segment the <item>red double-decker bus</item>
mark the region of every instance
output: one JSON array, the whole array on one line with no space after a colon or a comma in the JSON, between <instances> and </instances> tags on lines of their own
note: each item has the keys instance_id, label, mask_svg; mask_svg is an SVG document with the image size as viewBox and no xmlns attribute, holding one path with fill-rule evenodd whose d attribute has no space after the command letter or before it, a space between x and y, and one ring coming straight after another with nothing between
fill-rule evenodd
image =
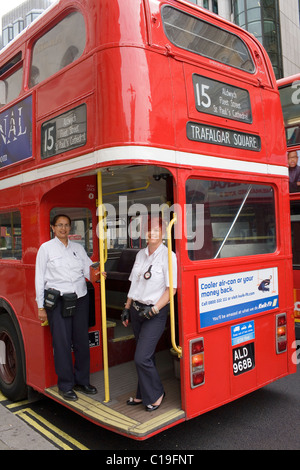
<instances>
[{"instance_id":1,"label":"red double-decker bus","mask_svg":"<svg viewBox=\"0 0 300 470\"><path fill-rule=\"evenodd\" d=\"M295 371L291 351L294 333L288 178L285 140L278 89L268 56L252 35L215 15L184 0L60 0L0 53L0 226L1 230L0 331L0 390L11 400L23 399L29 386L61 403L95 423L115 432L140 440L231 401ZM36 253L41 244L50 239L50 220L58 213L67 213L72 219L72 239L83 245L89 255L108 274L105 282L87 281L91 301L90 322L91 383L97 387L99 393L88 398L81 394L77 402L65 402L58 392L49 327L41 325L38 319L34 285ZM135 393L136 379L133 358L135 346L133 335L120 325L120 315L129 287L128 277L137 251L146 244L139 230L142 218L159 210L168 222L167 241L169 252L176 251L178 266L178 284L175 298L171 296L169 323L158 347L156 363L167 393L163 403L153 414L126 405L127 398Z\"/></svg>"},{"instance_id":2,"label":"red double-decker bus","mask_svg":"<svg viewBox=\"0 0 300 470\"><path fill-rule=\"evenodd\" d=\"M292 241L293 263L294 306L296 338L300 340L300 253L299 249L300 221L300 177L297 185L298 177L293 178L293 173L300 173L299 165L300 147L300 74L281 79L277 81L279 89L282 107L286 136L287 148L291 161L291 166L290 198L291 218Z\"/></svg>"}]
</instances>

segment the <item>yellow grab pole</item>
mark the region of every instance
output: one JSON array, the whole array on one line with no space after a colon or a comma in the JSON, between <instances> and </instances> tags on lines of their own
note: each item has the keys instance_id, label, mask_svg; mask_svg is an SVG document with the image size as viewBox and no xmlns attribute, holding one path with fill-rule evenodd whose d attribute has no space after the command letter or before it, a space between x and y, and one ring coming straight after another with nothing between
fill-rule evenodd
<instances>
[{"instance_id":1,"label":"yellow grab pole","mask_svg":"<svg viewBox=\"0 0 300 470\"><path fill-rule=\"evenodd\" d=\"M170 305L170 317L171 339L172 345L178 356L180 359L182 356L182 348L176 344L175 331L175 318L174 301L173 278L172 254L172 248L171 231L173 226L177 221L177 217L174 212L173 218L170 222L167 228L168 252L168 259L169 281Z\"/></svg>"},{"instance_id":2,"label":"yellow grab pole","mask_svg":"<svg viewBox=\"0 0 300 470\"><path fill-rule=\"evenodd\" d=\"M104 402L106 403L110 401L109 385L108 364L107 330L106 307L106 303L105 282L104 278L101 273L104 272L104 258L105 254L104 251L105 243L104 239L105 235L105 212L103 204L102 189L102 176L101 171L98 171L97 176L98 198L98 220L99 234L98 232L99 239L100 279L101 304L102 324L103 361L104 377L104 383L105 397Z\"/></svg>"}]
</instances>

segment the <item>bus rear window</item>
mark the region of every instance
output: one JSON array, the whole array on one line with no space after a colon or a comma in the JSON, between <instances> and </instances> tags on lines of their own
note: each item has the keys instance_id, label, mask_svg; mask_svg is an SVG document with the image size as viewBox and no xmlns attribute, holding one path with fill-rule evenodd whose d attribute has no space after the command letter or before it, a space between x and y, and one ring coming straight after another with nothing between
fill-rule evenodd
<instances>
[{"instance_id":1,"label":"bus rear window","mask_svg":"<svg viewBox=\"0 0 300 470\"><path fill-rule=\"evenodd\" d=\"M235 35L227 31L191 15L166 5L162 10L162 16L165 32L167 37L175 46L231 66L252 73L256 70L248 49L243 41Z\"/></svg>"},{"instance_id":2,"label":"bus rear window","mask_svg":"<svg viewBox=\"0 0 300 470\"><path fill-rule=\"evenodd\" d=\"M191 179L186 183L186 211L188 250L190 259L194 260L223 258L262 254L275 252L276 246L275 205L273 188L269 186L223 181L210 181Z\"/></svg>"}]
</instances>

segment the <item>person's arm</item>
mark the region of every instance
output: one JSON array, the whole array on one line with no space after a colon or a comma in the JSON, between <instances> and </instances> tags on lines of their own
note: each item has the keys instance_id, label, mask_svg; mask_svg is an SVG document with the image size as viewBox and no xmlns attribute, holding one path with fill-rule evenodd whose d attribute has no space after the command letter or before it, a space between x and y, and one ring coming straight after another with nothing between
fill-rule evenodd
<instances>
[{"instance_id":1,"label":"person's arm","mask_svg":"<svg viewBox=\"0 0 300 470\"><path fill-rule=\"evenodd\" d=\"M122 324L126 327L128 326L129 320L129 311L132 301L132 299L128 297L121 314L121 318Z\"/></svg>"},{"instance_id":2,"label":"person's arm","mask_svg":"<svg viewBox=\"0 0 300 470\"><path fill-rule=\"evenodd\" d=\"M158 312L160 310L169 303L170 299L170 291L168 286L160 298L156 303L152 309L154 313L158 308ZM173 295L177 294L176 293L176 289L174 287L173 289Z\"/></svg>"},{"instance_id":3,"label":"person's arm","mask_svg":"<svg viewBox=\"0 0 300 470\"><path fill-rule=\"evenodd\" d=\"M38 309L38 318L44 323L47 319L47 315L46 311L44 307L44 299L45 273L46 269L47 257L46 250L42 246L37 253L35 273L35 280L36 298Z\"/></svg>"},{"instance_id":4,"label":"person's arm","mask_svg":"<svg viewBox=\"0 0 300 470\"><path fill-rule=\"evenodd\" d=\"M170 290L168 286L160 298L152 308L152 312L156 313L156 314L165 306L169 303L170 299ZM177 260L176 255L173 251L172 254L172 259L173 281L173 293L173 297L176 293L177 283ZM166 267L165 274L167 287L169 283L169 278L168 267Z\"/></svg>"}]
</instances>

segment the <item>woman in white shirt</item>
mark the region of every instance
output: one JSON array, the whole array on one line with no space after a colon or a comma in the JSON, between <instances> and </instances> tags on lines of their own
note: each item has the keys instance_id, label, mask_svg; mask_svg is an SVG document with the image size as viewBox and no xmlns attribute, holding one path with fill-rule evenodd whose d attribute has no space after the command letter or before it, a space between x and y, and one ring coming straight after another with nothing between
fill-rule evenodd
<instances>
[{"instance_id":1,"label":"woman in white shirt","mask_svg":"<svg viewBox=\"0 0 300 470\"><path fill-rule=\"evenodd\" d=\"M123 325L127 326L130 318L136 341L135 362L138 375L138 384L136 396L127 401L127 405L134 406L143 403L148 411L155 411L161 404L165 394L155 363L154 357L157 344L164 330L168 314L170 297L169 286L168 261L168 249L163 243L163 223L161 218L156 217L148 220L147 247L138 252L130 277L131 285L126 303L121 316ZM172 254L174 295L176 293L177 283L177 262L175 253Z\"/></svg>"},{"instance_id":2,"label":"woman in white shirt","mask_svg":"<svg viewBox=\"0 0 300 470\"><path fill-rule=\"evenodd\" d=\"M92 262L81 245L69 240L69 235L71 227L71 219L66 215L61 214L54 217L51 226L55 238L42 244L37 254L35 279L36 295L39 319L43 322L48 319L52 336L53 344L55 367L58 378L59 393L67 400L77 400L77 396L73 389L89 394L97 393L96 388L89 384L90 359L88 329L89 301L85 277L89 280L89 268ZM75 312L73 316L63 317L63 294L71 294L77 295ZM45 293L49 289L55 289L58 293L58 299L53 309L44 307ZM71 349L73 345L75 363L73 368Z\"/></svg>"}]
</instances>

